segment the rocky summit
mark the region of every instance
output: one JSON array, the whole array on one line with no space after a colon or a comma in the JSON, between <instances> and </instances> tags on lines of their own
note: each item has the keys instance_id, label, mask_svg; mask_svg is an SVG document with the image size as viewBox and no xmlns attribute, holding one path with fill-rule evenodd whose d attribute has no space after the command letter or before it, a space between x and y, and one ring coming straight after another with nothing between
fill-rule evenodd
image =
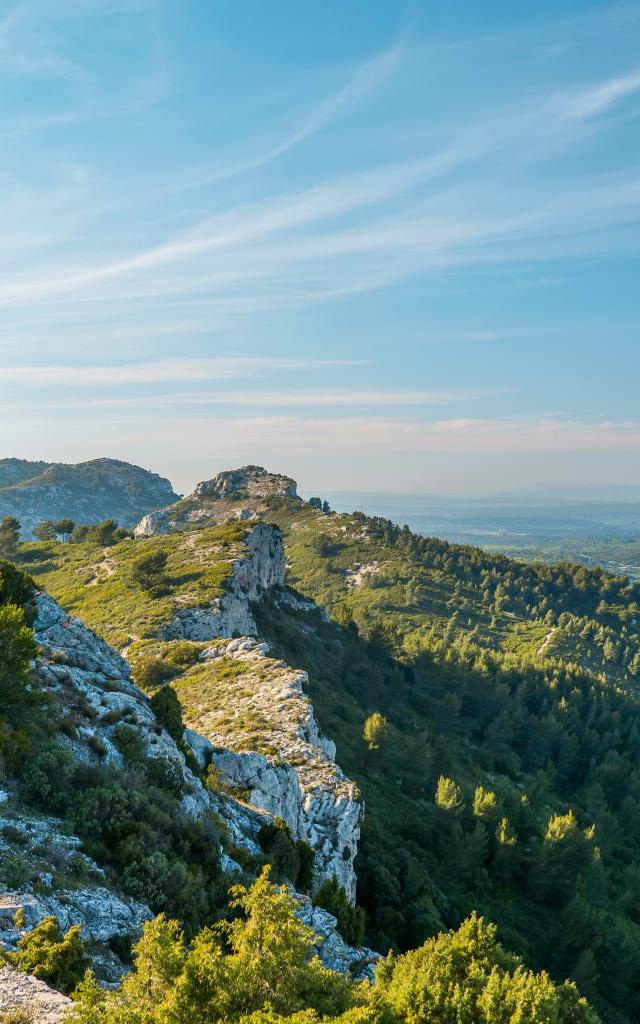
<instances>
[{"instance_id":1,"label":"rocky summit","mask_svg":"<svg viewBox=\"0 0 640 1024\"><path fill-rule=\"evenodd\" d=\"M220 524L233 519L248 520L257 518L268 509L271 500L281 498L299 500L296 481L285 475L270 472L260 466L248 465L238 469L220 472L211 479L200 482L192 493L173 505L144 516L134 530L137 536L168 532L173 529L193 528L213 524Z\"/></svg>"},{"instance_id":2,"label":"rocky summit","mask_svg":"<svg viewBox=\"0 0 640 1024\"><path fill-rule=\"evenodd\" d=\"M146 513L176 500L178 496L167 479L140 467L116 459L102 458L77 464L47 463L13 459L0 460L0 519L6 516L15 516L21 523L23 536L28 537L34 527L45 520L68 518L79 524L92 524L111 518L123 526L132 526Z\"/></svg>"}]
</instances>

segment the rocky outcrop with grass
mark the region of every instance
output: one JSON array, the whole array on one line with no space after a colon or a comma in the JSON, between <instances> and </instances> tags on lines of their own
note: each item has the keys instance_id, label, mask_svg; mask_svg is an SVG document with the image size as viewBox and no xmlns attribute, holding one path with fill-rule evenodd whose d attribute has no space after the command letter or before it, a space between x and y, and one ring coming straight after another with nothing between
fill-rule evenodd
<instances>
[{"instance_id":1,"label":"rocky outcrop with grass","mask_svg":"<svg viewBox=\"0 0 640 1024\"><path fill-rule=\"evenodd\" d=\"M269 656L269 646L250 637L215 642L201 652L199 662L174 683L182 704L184 718L191 729L211 742L210 756L224 786L242 793L249 804L284 820L295 837L305 840L315 852L315 886L334 876L354 900L357 880L353 864L359 838L362 809L357 790L335 762L335 744L320 734L306 690L307 675Z\"/></svg>"},{"instance_id":2,"label":"rocky outcrop with grass","mask_svg":"<svg viewBox=\"0 0 640 1024\"><path fill-rule=\"evenodd\" d=\"M332 864L352 895L355 881L352 866L360 812L353 787L332 761L333 745L319 736L310 706L303 693L301 675L268 658L267 649L253 638L207 645L200 666L204 672L232 658L244 665L247 685L254 686L254 698L271 709L270 735L274 750L264 753L233 750L238 731L215 737L229 746L213 748L210 738L189 730L186 735L188 746L181 748L159 721L149 697L134 684L128 662L45 593L36 595L34 630L40 648L33 672L48 700L47 712L53 742L67 750L76 763L125 771L156 762L168 769L175 792L175 811L201 821L216 815L221 824L223 846L213 839L210 853L226 872L246 877L247 865L261 863L260 831L278 815L284 815L295 834L306 838L316 853L316 878L328 877ZM60 818L27 805L23 789L8 780L0 794L0 948L15 949L22 928L30 928L52 913L64 929L78 923L83 938L90 943L94 967L105 981L115 981L124 968L116 952L124 941L135 941L145 920L153 916L149 906L123 892L117 873L105 869L83 849L83 843ZM335 970L359 969L362 953L342 942L327 915L325 933L318 939L321 958ZM271 579L265 565L255 579L245 565L239 576L249 595L260 578L265 585ZM203 778L211 764L217 767L222 786L204 785ZM244 766L258 766L261 780L252 787ZM277 557L270 571L279 579L283 570ZM308 916L310 904L300 895L301 907ZM260 691L259 681L273 683L269 690ZM16 923L16 910L24 911L23 923ZM54 789L63 780L46 780Z\"/></svg>"},{"instance_id":3,"label":"rocky outcrop with grass","mask_svg":"<svg viewBox=\"0 0 640 1024\"><path fill-rule=\"evenodd\" d=\"M261 598L267 591L285 585L285 560L281 537L276 527L258 523L247 534L244 542L246 555L233 560L231 577L227 581L224 594L216 598L207 606L189 606L176 612L172 619L160 632L161 637L168 640L185 639L195 641L205 641L217 636L254 635L258 629L249 604Z\"/></svg>"},{"instance_id":4,"label":"rocky outcrop with grass","mask_svg":"<svg viewBox=\"0 0 640 1024\"><path fill-rule=\"evenodd\" d=\"M43 981L24 973L9 965L0 966L0 1014L9 1021L18 1024L61 1024L72 1002L70 998L51 988Z\"/></svg>"},{"instance_id":5,"label":"rocky outcrop with grass","mask_svg":"<svg viewBox=\"0 0 640 1024\"><path fill-rule=\"evenodd\" d=\"M211 479L199 483L191 494L169 506L144 516L135 528L135 535L149 535L209 525L216 525L234 520L252 520L266 510L268 501L274 498L289 498L298 499L296 482L292 478L279 474L270 473L262 467L251 465L234 470L223 471Z\"/></svg>"}]
</instances>

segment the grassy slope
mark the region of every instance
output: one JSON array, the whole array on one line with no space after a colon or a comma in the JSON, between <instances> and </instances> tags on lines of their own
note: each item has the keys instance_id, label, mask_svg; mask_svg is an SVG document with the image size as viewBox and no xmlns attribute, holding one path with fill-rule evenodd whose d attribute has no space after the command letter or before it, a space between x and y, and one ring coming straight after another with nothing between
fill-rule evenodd
<instances>
[{"instance_id":1,"label":"grassy slope","mask_svg":"<svg viewBox=\"0 0 640 1024\"><path fill-rule=\"evenodd\" d=\"M124 541L105 549L92 544L73 544L54 542L24 544L21 549L21 561L39 585L50 593L69 611L77 615L114 647L121 648L132 640L154 636L159 627L167 623L177 609L206 605L222 594L232 569L231 560L242 556L247 525L233 524L186 534L177 534ZM161 594L144 591L132 582L131 570L139 558L159 551L167 553L166 579Z\"/></svg>"}]
</instances>

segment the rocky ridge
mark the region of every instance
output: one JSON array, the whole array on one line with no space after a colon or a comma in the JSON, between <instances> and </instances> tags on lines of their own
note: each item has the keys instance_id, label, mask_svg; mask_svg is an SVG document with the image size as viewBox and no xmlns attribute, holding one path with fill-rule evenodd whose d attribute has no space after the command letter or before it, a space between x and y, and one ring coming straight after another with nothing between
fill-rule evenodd
<instances>
[{"instance_id":1,"label":"rocky ridge","mask_svg":"<svg viewBox=\"0 0 640 1024\"><path fill-rule=\"evenodd\" d=\"M225 785L244 792L248 803L286 821L293 835L308 842L316 853L315 885L335 875L354 901L356 893L356 879L353 861L357 851L362 811L356 788L335 764L335 745L320 736L310 703L304 692L308 675L267 657L268 645L256 643L257 629L250 605L270 591L284 601L297 601L285 588L286 565L280 532L274 527L260 522L246 534L247 557L235 561L226 594L207 607L181 610L161 633L162 639L207 642L219 637L237 637L229 643L212 645L200 655L207 666L186 672L173 683L182 703L185 721L194 731L207 737L217 751L211 754ZM231 493L233 500L243 502L246 496L297 496L296 482L253 466L221 474L200 484L187 501L223 502ZM158 526L162 531L177 528L177 520L154 518L175 514L176 506L145 519L143 533Z\"/></svg>"},{"instance_id":2,"label":"rocky ridge","mask_svg":"<svg viewBox=\"0 0 640 1024\"><path fill-rule=\"evenodd\" d=\"M0 518L11 515L21 522L24 536L28 537L34 526L46 519L57 520L66 516L78 523L95 523L112 517L122 526L132 526L146 513L178 499L169 481L154 473L118 460L103 458L73 465L37 462L31 463L20 460L7 459L0 461Z\"/></svg>"},{"instance_id":3,"label":"rocky ridge","mask_svg":"<svg viewBox=\"0 0 640 1024\"><path fill-rule=\"evenodd\" d=\"M42 650L33 671L52 699L52 715L69 726L59 737L79 760L122 764L123 756L117 742L117 727L123 723L136 730L148 758L160 757L172 763L182 779L182 810L196 818L213 810L225 821L232 845L258 854L257 833L273 814L282 811L296 833L312 842L318 858L317 878L325 877L333 859L352 896L356 882L352 870L361 811L352 786L333 762L333 746L318 734L312 711L302 693L303 675L279 665L282 740L276 754L258 755L258 762L227 749L229 792L212 793L190 770L181 751L158 722L148 699L132 681L130 667L126 660L44 593L36 597L35 633ZM13 949L18 937L12 915L22 906L29 927L52 912L65 927L80 923L84 937L95 945L96 964L104 977L113 980L123 968L108 946L115 937L137 934L151 910L114 889L99 866L82 852L78 838L64 834L60 820L26 813L8 790L0 799L0 847L9 853L17 849L31 861L32 873L26 886L3 893L0 904L0 943ZM245 557L236 559L228 591L215 611L219 618L206 626L216 633L242 625L255 626L249 604L270 589L281 590L284 580L284 559L277 529L258 524L248 537ZM377 956L368 950L352 949L337 935L335 918L323 911L319 951L327 966L367 977ZM260 678L269 661L266 649L252 637L236 641L244 650L246 674ZM211 741L191 731L186 738L204 765L212 747ZM211 644L202 665L235 654L227 635L232 651L218 654L218 645ZM246 801L249 763L262 777L249 789L256 801ZM217 850L224 871L241 870L227 852ZM307 767L284 761L287 755L293 763L295 746L311 759ZM320 914L301 896L301 913ZM351 860L338 863L336 851L348 849ZM190 632L190 620L182 619L182 635ZM225 756L225 748L215 747L215 761ZM295 704L299 718L286 721ZM53 862L60 868L55 873L47 869ZM319 776L313 781L312 761Z\"/></svg>"},{"instance_id":4,"label":"rocky ridge","mask_svg":"<svg viewBox=\"0 0 640 1024\"><path fill-rule=\"evenodd\" d=\"M248 803L284 820L295 837L305 840L315 852L315 886L334 875L354 901L356 893L356 877L353 862L360 833L361 806L356 789L335 763L335 744L320 734L310 702L304 691L308 675L270 657L268 645L248 636L227 641L218 641L200 653L201 664L185 673L175 685L183 706L183 714L188 726L211 742L210 760L214 762L225 786L245 792Z\"/></svg>"},{"instance_id":5,"label":"rocky ridge","mask_svg":"<svg viewBox=\"0 0 640 1024\"><path fill-rule=\"evenodd\" d=\"M246 555L232 560L232 572L223 595L206 606L187 607L178 611L167 625L160 630L161 638L167 640L186 639L194 641L207 641L218 636L253 635L258 631L250 606L251 602L257 601L269 590L284 586L285 576L285 563L283 546L278 529L259 523L247 533L244 543Z\"/></svg>"}]
</instances>

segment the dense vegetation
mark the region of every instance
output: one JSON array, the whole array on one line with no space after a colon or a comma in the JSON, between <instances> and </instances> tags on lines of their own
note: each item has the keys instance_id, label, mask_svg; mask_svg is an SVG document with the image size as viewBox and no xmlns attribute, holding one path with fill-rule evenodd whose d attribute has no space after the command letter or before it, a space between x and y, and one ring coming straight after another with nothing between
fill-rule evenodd
<instances>
[{"instance_id":1,"label":"dense vegetation","mask_svg":"<svg viewBox=\"0 0 640 1024\"><path fill-rule=\"evenodd\" d=\"M34 590L32 580L7 561L0 561L0 780L5 766L9 767L21 761L28 747L30 726L42 703L42 699L37 690L32 687L29 675L29 665L37 650L29 624L30 612L30 603Z\"/></svg>"},{"instance_id":2,"label":"dense vegetation","mask_svg":"<svg viewBox=\"0 0 640 1024\"><path fill-rule=\"evenodd\" d=\"M168 760L146 757L135 729L123 723L118 728L118 740L125 767L78 761L57 732L65 725L40 689L29 667L38 650L29 623L34 586L30 578L9 563L0 562L0 783L9 781L25 808L59 816L70 833L81 836L84 850L108 871L110 880L126 893L149 904L156 911L164 910L180 917L190 933L214 919L225 905L227 884L220 877L218 854L220 836L216 819L196 821L181 811L182 782ZM18 854L0 864L0 884L21 886L30 876L29 864ZM160 716L175 726L175 710L160 700ZM79 878L67 880L77 885Z\"/></svg>"},{"instance_id":3,"label":"dense vegetation","mask_svg":"<svg viewBox=\"0 0 640 1024\"><path fill-rule=\"evenodd\" d=\"M202 932L188 946L177 922L160 917L148 924L136 951L134 970L114 992L105 992L88 976L78 989L71 1019L76 1024L208 1024L245 1021L254 1024L314 1024L319 1021L339 1021L343 1024L442 1024L447 1021L469 1024L597 1024L597 1018L571 984L554 985L546 974L533 974L497 943L494 929L476 917L470 918L457 933L442 935L407 956L387 959L378 971L375 985L357 985L323 967L313 954L314 936L296 917L291 896L271 884L264 872L249 891L237 886L233 901L239 917Z\"/></svg>"},{"instance_id":4,"label":"dense vegetation","mask_svg":"<svg viewBox=\"0 0 640 1024\"><path fill-rule=\"evenodd\" d=\"M273 517L283 526L291 573L302 593L321 601L344 626L323 622L320 615L265 605L259 610L261 634L276 640L276 650L287 662L309 670L311 694L322 727L338 743L338 761L361 785L367 809L361 850L357 862L359 900L367 911L367 940L377 948L411 949L442 927L455 927L475 909L499 925L502 940L537 968L547 967L556 978L573 977L608 1021L629 1021L640 1015L640 914L640 829L640 711L635 684L640 589L624 580L578 566L525 566L472 549L416 537L388 523L353 517L323 517L276 502ZM373 743L362 731L376 711L390 724ZM348 573L364 564L376 569L351 586ZM554 651L537 653L553 629L560 634ZM605 645L616 637L619 659L606 664Z\"/></svg>"},{"instance_id":5,"label":"dense vegetation","mask_svg":"<svg viewBox=\"0 0 640 1024\"><path fill-rule=\"evenodd\" d=\"M525 564L477 549L419 536L384 519L367 517L358 512L348 516L327 516L300 504L274 500L268 517L283 528L292 584L330 610L333 617L346 624L353 617L367 635L377 634L397 653L410 657L445 640L450 645L470 643L483 650L521 654L528 659L557 657L624 682L640 682L640 585L598 569L574 564Z\"/></svg>"}]
</instances>

